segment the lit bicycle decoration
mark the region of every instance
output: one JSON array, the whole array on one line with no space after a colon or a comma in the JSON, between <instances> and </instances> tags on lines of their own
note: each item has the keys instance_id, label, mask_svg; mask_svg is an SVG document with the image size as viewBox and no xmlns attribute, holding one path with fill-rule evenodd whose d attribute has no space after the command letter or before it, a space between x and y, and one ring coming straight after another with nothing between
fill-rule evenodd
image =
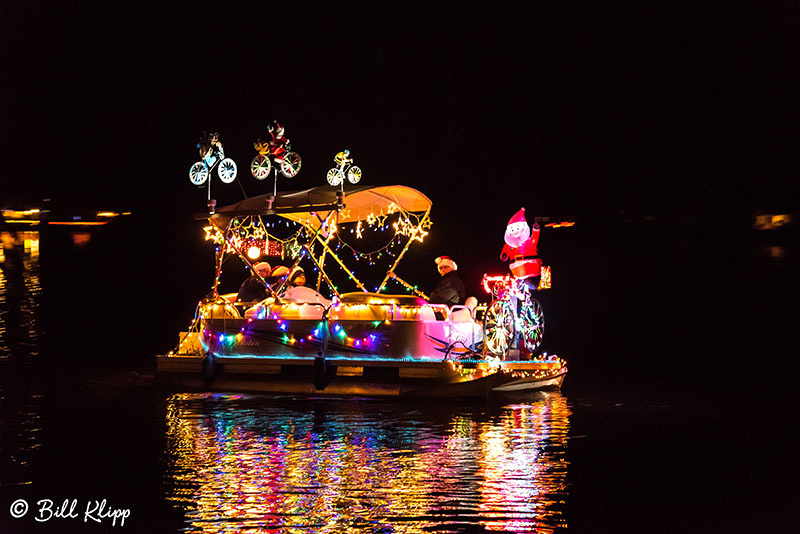
<instances>
[{"instance_id":1,"label":"lit bicycle decoration","mask_svg":"<svg viewBox=\"0 0 800 534\"><path fill-rule=\"evenodd\" d=\"M273 194L277 194L277 174L279 170L287 178L292 178L299 173L302 163L301 157L296 153L291 151L291 143L285 135L285 129L280 123L275 121L267 127L271 138L267 140L257 139L254 143L254 147L258 153L251 162L251 173L256 180L265 180L274 168L275 172L275 181Z\"/></svg>"},{"instance_id":2,"label":"lit bicycle decoration","mask_svg":"<svg viewBox=\"0 0 800 534\"><path fill-rule=\"evenodd\" d=\"M326 178L329 184L335 187L343 184L346 177L350 183L355 184L359 182L362 174L361 169L357 166L353 165L353 160L350 155L350 151L346 149L336 155L334 159L336 166L328 171Z\"/></svg>"},{"instance_id":3,"label":"lit bicycle decoration","mask_svg":"<svg viewBox=\"0 0 800 534\"><path fill-rule=\"evenodd\" d=\"M209 175L213 170L216 167L219 178L223 183L232 183L235 179L237 175L237 166L233 160L225 157L223 147L219 139L219 134L215 132L211 134L204 132L197 145L198 150L202 159L191 166L189 172L190 182L195 185L203 185L208 179Z\"/></svg>"}]
</instances>

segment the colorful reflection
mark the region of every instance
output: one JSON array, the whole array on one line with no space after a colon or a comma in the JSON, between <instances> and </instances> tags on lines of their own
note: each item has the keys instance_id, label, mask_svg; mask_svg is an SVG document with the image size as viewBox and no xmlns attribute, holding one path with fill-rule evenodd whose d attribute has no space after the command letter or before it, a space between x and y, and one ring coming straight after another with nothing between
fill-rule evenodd
<instances>
[{"instance_id":1,"label":"colorful reflection","mask_svg":"<svg viewBox=\"0 0 800 534\"><path fill-rule=\"evenodd\" d=\"M251 532L431 532L456 532L476 528L489 531L549 532L566 527L564 511L567 466L566 447L570 413L565 399L558 392L537 394L521 402L494 407L431 404L412 405L360 400L312 400L212 394L179 394L167 399L167 498L185 511L185 532L208 533Z\"/></svg>"}]
</instances>

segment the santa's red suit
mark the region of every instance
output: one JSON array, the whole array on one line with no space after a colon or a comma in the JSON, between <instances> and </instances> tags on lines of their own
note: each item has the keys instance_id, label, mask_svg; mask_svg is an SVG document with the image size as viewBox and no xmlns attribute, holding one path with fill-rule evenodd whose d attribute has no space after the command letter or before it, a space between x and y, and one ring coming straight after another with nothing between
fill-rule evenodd
<instances>
[{"instance_id":1,"label":"santa's red suit","mask_svg":"<svg viewBox=\"0 0 800 534\"><path fill-rule=\"evenodd\" d=\"M537 247L540 231L538 224L534 224L530 236L517 246L512 246L506 243L503 248L500 257L501 261L506 261L510 260L509 268L513 276L519 279L525 279L531 277L540 276L542 261L538 256ZM509 225L516 224L523 224L527 225L524 218L524 207L509 221Z\"/></svg>"}]
</instances>

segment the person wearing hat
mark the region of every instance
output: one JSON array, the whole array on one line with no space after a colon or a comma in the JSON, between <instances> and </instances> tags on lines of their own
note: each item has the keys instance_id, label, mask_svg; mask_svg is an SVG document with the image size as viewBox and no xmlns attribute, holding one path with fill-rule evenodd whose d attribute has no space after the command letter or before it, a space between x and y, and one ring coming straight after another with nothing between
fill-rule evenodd
<instances>
[{"instance_id":1,"label":"person wearing hat","mask_svg":"<svg viewBox=\"0 0 800 534\"><path fill-rule=\"evenodd\" d=\"M434 260L441 276L434 290L430 296L429 303L434 304L444 304L450 306L464 303L466 294L465 286L457 273L457 265L449 256L440 256Z\"/></svg>"},{"instance_id":2,"label":"person wearing hat","mask_svg":"<svg viewBox=\"0 0 800 534\"><path fill-rule=\"evenodd\" d=\"M289 269L284 266L278 265L273 268L269 276L268 282L269 282L273 290L277 290L289 274Z\"/></svg>"},{"instance_id":3,"label":"person wearing hat","mask_svg":"<svg viewBox=\"0 0 800 534\"><path fill-rule=\"evenodd\" d=\"M327 299L318 292L312 288L305 286L306 280L304 271L301 267L297 266L287 274L287 282L285 286L285 290L280 293L280 299L287 302L314 304L321 304L327 308L331 305L331 301ZM315 308L318 313L320 308Z\"/></svg>"},{"instance_id":4,"label":"person wearing hat","mask_svg":"<svg viewBox=\"0 0 800 534\"><path fill-rule=\"evenodd\" d=\"M237 297L237 302L258 302L267 298L268 292L262 279L265 280L270 276L271 268L270 264L266 262L260 262L253 266L255 272L248 278L244 281L240 287Z\"/></svg>"},{"instance_id":5,"label":"person wearing hat","mask_svg":"<svg viewBox=\"0 0 800 534\"><path fill-rule=\"evenodd\" d=\"M303 268L298 266L293 269L288 277L287 287L291 287L304 286L306 282L306 277Z\"/></svg>"}]
</instances>

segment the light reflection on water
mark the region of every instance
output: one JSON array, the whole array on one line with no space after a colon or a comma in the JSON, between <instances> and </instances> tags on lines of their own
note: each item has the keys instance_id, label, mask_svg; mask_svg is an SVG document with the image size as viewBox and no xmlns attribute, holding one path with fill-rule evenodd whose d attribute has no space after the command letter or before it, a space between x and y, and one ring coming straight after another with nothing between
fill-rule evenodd
<instances>
[{"instance_id":1,"label":"light reflection on water","mask_svg":"<svg viewBox=\"0 0 800 534\"><path fill-rule=\"evenodd\" d=\"M366 401L281 399L217 394L178 394L167 399L167 425L168 429L166 497L184 510L186 531L200 533L256 532L426 532L432 529L442 532L478 531L549 532L566 527L564 509L567 470L566 449L570 410L561 394L553 391L501 406L405 405Z\"/></svg>"},{"instance_id":2,"label":"light reflection on water","mask_svg":"<svg viewBox=\"0 0 800 534\"><path fill-rule=\"evenodd\" d=\"M21 360L31 361L39 355L42 331L40 323L40 310L42 294L42 286L40 277L38 232L21 232L18 241L25 244L12 251L3 251L2 260L0 267L0 362L16 356Z\"/></svg>"},{"instance_id":3,"label":"light reflection on water","mask_svg":"<svg viewBox=\"0 0 800 534\"><path fill-rule=\"evenodd\" d=\"M42 424L41 410L45 398L40 386L23 367L37 363L40 354L42 330L40 322L42 294L39 259L39 233L31 231L17 232L15 247L3 250L0 256L0 475L0 488L31 484L35 475L34 468L40 452Z\"/></svg>"}]
</instances>

